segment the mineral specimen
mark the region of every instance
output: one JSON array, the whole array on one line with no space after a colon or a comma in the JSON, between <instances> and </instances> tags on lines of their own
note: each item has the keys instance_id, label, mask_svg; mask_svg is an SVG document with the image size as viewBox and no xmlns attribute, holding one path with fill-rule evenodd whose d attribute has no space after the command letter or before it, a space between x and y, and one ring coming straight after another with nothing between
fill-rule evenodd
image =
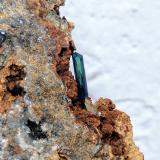
<instances>
[{"instance_id":1,"label":"mineral specimen","mask_svg":"<svg viewBox=\"0 0 160 160\"><path fill-rule=\"evenodd\" d=\"M0 0L0 41L1 45L0 52L0 160L92 160L143 160L143 155L134 144L132 134L132 128L129 117L123 112L116 110L115 106L111 100L101 98L93 105L90 98L86 98L85 103L87 109L81 109L81 102L78 98L78 92L77 83L69 70L69 64L70 58L75 48L74 44L71 38L71 32L73 25L59 15L59 7L64 4L64 0Z\"/></svg>"},{"instance_id":2,"label":"mineral specimen","mask_svg":"<svg viewBox=\"0 0 160 160\"><path fill-rule=\"evenodd\" d=\"M88 96L88 91L86 78L84 64L83 60L83 56L80 54L76 52L75 51L72 55L73 59L74 68L76 80L77 82L78 94L78 98L82 103L82 101L85 102L85 98L89 97ZM86 106L83 104L82 104L82 105Z\"/></svg>"}]
</instances>

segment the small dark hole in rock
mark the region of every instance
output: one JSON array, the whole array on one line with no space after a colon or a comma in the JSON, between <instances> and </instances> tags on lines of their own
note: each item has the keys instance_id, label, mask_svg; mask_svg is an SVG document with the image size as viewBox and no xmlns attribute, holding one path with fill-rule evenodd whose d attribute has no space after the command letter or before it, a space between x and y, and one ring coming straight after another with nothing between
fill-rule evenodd
<instances>
[{"instance_id":1,"label":"small dark hole in rock","mask_svg":"<svg viewBox=\"0 0 160 160\"><path fill-rule=\"evenodd\" d=\"M10 65L12 66L9 66L10 71L10 75L5 78L9 81L8 82L14 81L23 80L26 75L26 73L24 71L24 67L22 66L18 66L14 64Z\"/></svg>"},{"instance_id":2,"label":"small dark hole in rock","mask_svg":"<svg viewBox=\"0 0 160 160\"><path fill-rule=\"evenodd\" d=\"M26 92L23 90L25 89L20 86L16 86L12 89L7 88L8 92L9 92L13 95L11 96L24 96Z\"/></svg>"},{"instance_id":3,"label":"small dark hole in rock","mask_svg":"<svg viewBox=\"0 0 160 160\"><path fill-rule=\"evenodd\" d=\"M59 8L60 7L56 5L55 4L54 9L57 15L60 15Z\"/></svg>"},{"instance_id":4,"label":"small dark hole in rock","mask_svg":"<svg viewBox=\"0 0 160 160\"><path fill-rule=\"evenodd\" d=\"M41 127L41 123L37 124L36 122L28 120L26 125L29 127L30 131L29 136L33 139L35 140L40 139L46 139L47 137L47 133L42 131Z\"/></svg>"},{"instance_id":5,"label":"small dark hole in rock","mask_svg":"<svg viewBox=\"0 0 160 160\"><path fill-rule=\"evenodd\" d=\"M70 41L69 44L69 48L72 52L72 54L75 49L75 47L72 41Z\"/></svg>"},{"instance_id":6,"label":"small dark hole in rock","mask_svg":"<svg viewBox=\"0 0 160 160\"><path fill-rule=\"evenodd\" d=\"M59 54L60 57L63 57L65 52L67 51L67 48L62 48L60 53Z\"/></svg>"},{"instance_id":7,"label":"small dark hole in rock","mask_svg":"<svg viewBox=\"0 0 160 160\"><path fill-rule=\"evenodd\" d=\"M121 139L121 135L114 131L111 136L111 140L114 141L119 141L117 140Z\"/></svg>"}]
</instances>

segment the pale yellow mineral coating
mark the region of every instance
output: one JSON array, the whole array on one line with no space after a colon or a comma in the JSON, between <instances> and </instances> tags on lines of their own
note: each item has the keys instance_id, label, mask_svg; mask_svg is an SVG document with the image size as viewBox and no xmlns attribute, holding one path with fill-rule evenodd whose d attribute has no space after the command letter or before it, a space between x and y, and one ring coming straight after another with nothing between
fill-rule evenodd
<instances>
[{"instance_id":1,"label":"pale yellow mineral coating","mask_svg":"<svg viewBox=\"0 0 160 160\"><path fill-rule=\"evenodd\" d=\"M124 113L115 109L115 105L110 100L101 98L94 105L89 98L86 101L87 110L81 110L78 103L72 104L77 95L76 83L69 71L69 61L74 45L70 35L73 25L63 18L61 18L58 12L59 6L63 4L64 0L17 0L13 1L7 0L2 0L0 4L0 31L6 32L6 39L0 50L0 141L0 160L9 160L7 159L18 160L67 160L144 160L143 155L133 141L132 128L129 117Z\"/></svg>"}]
</instances>

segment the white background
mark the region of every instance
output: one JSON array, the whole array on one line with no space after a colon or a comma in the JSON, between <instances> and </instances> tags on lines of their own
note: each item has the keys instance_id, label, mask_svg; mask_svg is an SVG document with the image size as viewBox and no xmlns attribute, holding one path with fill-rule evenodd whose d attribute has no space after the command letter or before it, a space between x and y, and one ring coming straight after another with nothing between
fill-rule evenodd
<instances>
[{"instance_id":1,"label":"white background","mask_svg":"<svg viewBox=\"0 0 160 160\"><path fill-rule=\"evenodd\" d=\"M74 40L77 48L77 51L84 55L86 71L88 82L89 93L94 101L103 96L112 99L116 104L119 109L124 111L130 115L133 124L134 134L134 138L137 144L143 152L145 156L145 160L160 160L160 106L159 108L160 102L160 0L66 0L66 6L61 8L61 16L65 15L68 20L74 22L75 28L72 34Z\"/></svg>"}]
</instances>

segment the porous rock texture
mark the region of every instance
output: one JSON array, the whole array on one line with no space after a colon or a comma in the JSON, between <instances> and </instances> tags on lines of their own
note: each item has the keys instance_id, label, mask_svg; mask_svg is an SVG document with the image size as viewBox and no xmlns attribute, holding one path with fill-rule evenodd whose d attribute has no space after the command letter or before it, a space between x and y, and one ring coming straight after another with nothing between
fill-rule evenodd
<instances>
[{"instance_id":1,"label":"porous rock texture","mask_svg":"<svg viewBox=\"0 0 160 160\"><path fill-rule=\"evenodd\" d=\"M86 99L87 110L82 110L80 107L81 102L77 99L77 85L72 74L69 70L69 61L75 47L70 35L74 24L68 22L64 17L60 17L59 11L59 7L64 4L64 0L0 0L0 32L5 32L6 39L2 44L0 50L0 160L143 160L143 155L134 144L132 136L132 126L129 117L123 112L116 110L115 106L111 100L101 98L93 105L90 98Z\"/></svg>"}]
</instances>

